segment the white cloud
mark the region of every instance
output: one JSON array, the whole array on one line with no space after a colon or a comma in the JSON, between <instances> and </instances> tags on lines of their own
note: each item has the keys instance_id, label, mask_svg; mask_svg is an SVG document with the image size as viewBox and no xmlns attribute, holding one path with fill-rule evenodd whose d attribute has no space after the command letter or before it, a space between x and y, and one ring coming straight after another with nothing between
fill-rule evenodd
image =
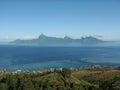
<instances>
[{"instance_id":1,"label":"white cloud","mask_svg":"<svg viewBox=\"0 0 120 90\"><path fill-rule=\"evenodd\" d=\"M37 38L38 37L31 35L32 36L28 35L27 35L25 36L20 36L14 37L4 36L0 36L0 41L12 41L17 39L21 39L25 40L29 39L28 40Z\"/></svg>"},{"instance_id":2,"label":"white cloud","mask_svg":"<svg viewBox=\"0 0 120 90\"><path fill-rule=\"evenodd\" d=\"M16 39L35 39L37 37L35 36L31 36L33 35L29 36L31 35L25 35L27 36L16 37Z\"/></svg>"}]
</instances>

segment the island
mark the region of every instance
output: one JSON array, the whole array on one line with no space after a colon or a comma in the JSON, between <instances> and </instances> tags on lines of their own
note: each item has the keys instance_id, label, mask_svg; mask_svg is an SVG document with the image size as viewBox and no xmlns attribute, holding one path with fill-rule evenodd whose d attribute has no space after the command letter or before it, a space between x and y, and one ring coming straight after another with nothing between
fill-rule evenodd
<instances>
[{"instance_id":1,"label":"island","mask_svg":"<svg viewBox=\"0 0 120 90\"><path fill-rule=\"evenodd\" d=\"M82 37L79 39L74 39L67 36L66 36L62 38L54 37L50 37L43 34L41 34L38 38L30 40L24 40L18 39L14 41L10 42L16 44L35 44L43 46L51 46L49 45L55 46L70 45L74 45L72 46L77 45L93 45L101 43L102 43L106 42L102 40L94 37L92 36Z\"/></svg>"}]
</instances>

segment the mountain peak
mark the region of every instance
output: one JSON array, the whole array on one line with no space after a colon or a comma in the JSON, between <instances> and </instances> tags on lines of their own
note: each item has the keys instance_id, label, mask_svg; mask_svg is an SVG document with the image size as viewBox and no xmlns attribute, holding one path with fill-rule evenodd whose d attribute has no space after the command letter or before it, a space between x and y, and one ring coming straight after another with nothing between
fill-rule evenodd
<instances>
[{"instance_id":1,"label":"mountain peak","mask_svg":"<svg viewBox=\"0 0 120 90\"><path fill-rule=\"evenodd\" d=\"M80 38L83 40L84 39L95 40L99 40L99 39L92 36L88 36Z\"/></svg>"},{"instance_id":2,"label":"mountain peak","mask_svg":"<svg viewBox=\"0 0 120 90\"><path fill-rule=\"evenodd\" d=\"M66 36L65 35L64 39L72 39L70 37Z\"/></svg>"},{"instance_id":3,"label":"mountain peak","mask_svg":"<svg viewBox=\"0 0 120 90\"><path fill-rule=\"evenodd\" d=\"M39 36L39 40L41 38L46 38L46 35L42 34Z\"/></svg>"},{"instance_id":4,"label":"mountain peak","mask_svg":"<svg viewBox=\"0 0 120 90\"><path fill-rule=\"evenodd\" d=\"M103 42L103 41L99 39L92 36L86 36L88 37L83 37L81 38L81 42L84 44L95 44Z\"/></svg>"}]
</instances>

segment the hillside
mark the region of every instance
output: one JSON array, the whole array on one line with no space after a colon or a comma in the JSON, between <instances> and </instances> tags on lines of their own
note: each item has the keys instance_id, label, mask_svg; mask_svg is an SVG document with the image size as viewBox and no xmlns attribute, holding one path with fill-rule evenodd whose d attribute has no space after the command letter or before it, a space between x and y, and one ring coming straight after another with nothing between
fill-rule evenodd
<instances>
[{"instance_id":1,"label":"hillside","mask_svg":"<svg viewBox=\"0 0 120 90\"><path fill-rule=\"evenodd\" d=\"M5 71L0 73L0 90L120 90L120 70L119 68L107 67L88 67L90 68L74 69L52 69L45 71L43 69L43 72L38 70L39 71Z\"/></svg>"}]
</instances>

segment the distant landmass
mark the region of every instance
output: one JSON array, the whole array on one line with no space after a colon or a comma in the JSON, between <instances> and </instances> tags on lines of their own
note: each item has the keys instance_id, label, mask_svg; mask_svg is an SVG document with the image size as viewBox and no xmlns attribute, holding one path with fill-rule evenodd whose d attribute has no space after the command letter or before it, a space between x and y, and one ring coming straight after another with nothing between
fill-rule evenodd
<instances>
[{"instance_id":1,"label":"distant landmass","mask_svg":"<svg viewBox=\"0 0 120 90\"><path fill-rule=\"evenodd\" d=\"M103 40L96 38L92 36L82 37L79 39L74 39L67 36L63 37L64 38L50 37L43 34L41 34L38 38L30 40L24 40L18 39L14 41L10 42L16 44L32 44L47 45L81 45L79 44L92 45L101 43L105 42Z\"/></svg>"}]
</instances>

